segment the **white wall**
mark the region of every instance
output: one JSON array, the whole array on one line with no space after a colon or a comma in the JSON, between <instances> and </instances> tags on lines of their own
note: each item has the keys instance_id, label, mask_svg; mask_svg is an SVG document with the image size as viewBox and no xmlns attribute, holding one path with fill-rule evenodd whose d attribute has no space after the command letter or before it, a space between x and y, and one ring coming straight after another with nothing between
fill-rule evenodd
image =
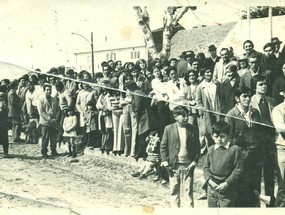
<instances>
[{"instance_id":1,"label":"white wall","mask_svg":"<svg viewBox=\"0 0 285 215\"><path fill-rule=\"evenodd\" d=\"M240 20L228 35L219 47L218 52L220 48L232 46L236 55L240 55L240 54L244 53L243 47L243 42L248 39L252 40L255 46L255 50L259 51L263 53L263 46L271 40L270 35L270 29L269 18L262 18L258 19L252 19L250 25L250 39L249 37L248 24L248 20ZM285 16L276 16L272 17L272 21L273 37L278 37L282 41L281 48L282 48L285 42Z\"/></svg>"},{"instance_id":2,"label":"white wall","mask_svg":"<svg viewBox=\"0 0 285 215\"><path fill-rule=\"evenodd\" d=\"M107 61L111 59L111 55L112 56L112 60L116 61L117 60L121 60L124 65L125 62L129 62L131 61L135 63L138 59L142 58L146 60L148 60L148 54L146 48L147 47L132 47L134 48L129 48L115 49L109 50L95 51L94 54L94 71L97 72L101 71L101 66L100 66L103 61ZM76 69L77 71L86 70L90 72L92 71L91 53L79 53L81 54L77 54L77 64ZM136 57L134 53L133 53L133 57L131 60L131 52L137 52L136 53ZM107 53L109 58L108 60L107 58ZM139 55L137 54L139 51Z\"/></svg>"}]
</instances>

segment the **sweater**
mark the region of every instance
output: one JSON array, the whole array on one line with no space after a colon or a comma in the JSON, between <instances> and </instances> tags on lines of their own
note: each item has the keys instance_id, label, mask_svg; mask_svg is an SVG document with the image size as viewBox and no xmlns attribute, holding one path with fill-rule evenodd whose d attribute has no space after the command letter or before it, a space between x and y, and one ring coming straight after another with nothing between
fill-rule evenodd
<instances>
[{"instance_id":1,"label":"sweater","mask_svg":"<svg viewBox=\"0 0 285 215\"><path fill-rule=\"evenodd\" d=\"M220 147L215 150L215 145L211 146L209 149L204 165L203 171L205 180L208 182L211 178L215 183L219 184L225 182L229 185L232 186L236 184L241 177L242 175L242 164L241 166L242 157L240 149L237 145L230 144L229 149L223 148L225 147Z\"/></svg>"}]
</instances>

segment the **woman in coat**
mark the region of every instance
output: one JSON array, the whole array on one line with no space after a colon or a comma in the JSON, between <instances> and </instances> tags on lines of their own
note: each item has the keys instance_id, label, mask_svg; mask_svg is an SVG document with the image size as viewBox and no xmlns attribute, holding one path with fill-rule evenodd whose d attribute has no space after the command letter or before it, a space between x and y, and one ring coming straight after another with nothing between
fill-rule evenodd
<instances>
[{"instance_id":1,"label":"woman in coat","mask_svg":"<svg viewBox=\"0 0 285 215\"><path fill-rule=\"evenodd\" d=\"M221 119L221 114L220 116L221 110L220 100L221 90L221 86L220 82L213 80L213 72L209 69L206 68L201 70L200 74L204 77L203 81L198 85L196 93L197 107L199 108L200 122L200 127L199 125L200 133L200 138L202 145L202 153L204 153L210 145L211 140L212 126L213 124Z\"/></svg>"}]
</instances>

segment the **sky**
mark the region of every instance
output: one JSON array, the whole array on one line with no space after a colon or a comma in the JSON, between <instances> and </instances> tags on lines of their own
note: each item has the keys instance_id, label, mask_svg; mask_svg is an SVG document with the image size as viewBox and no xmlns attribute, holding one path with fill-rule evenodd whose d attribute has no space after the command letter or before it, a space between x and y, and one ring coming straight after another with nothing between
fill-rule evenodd
<instances>
[{"instance_id":1,"label":"sky","mask_svg":"<svg viewBox=\"0 0 285 215\"><path fill-rule=\"evenodd\" d=\"M0 0L1 5L0 12L0 23L1 29L0 46L1 50L0 55L0 61L11 63L29 68L41 68L45 69L60 65L75 66L75 52L90 50L90 45L83 38L70 34L74 32L85 36L89 41L91 32L93 32L94 38L94 49L104 46L104 43L114 41L118 42L132 39L143 40L143 36L138 26L133 6L147 6L150 17L151 30L162 27L162 21L165 7L169 5L177 5L184 6L186 5L197 6L197 10L193 11L188 11L181 20L180 23L187 28L203 24L210 25L237 20L239 17L241 9L246 9L250 4L255 5L271 5L272 1L260 0L256 2L243 0L238 1L230 0L225 1L217 0L198 1L184 0L154 0L150 1L146 0L143 1L119 0L12 0ZM273 1L277 4L283 1Z\"/></svg>"}]
</instances>

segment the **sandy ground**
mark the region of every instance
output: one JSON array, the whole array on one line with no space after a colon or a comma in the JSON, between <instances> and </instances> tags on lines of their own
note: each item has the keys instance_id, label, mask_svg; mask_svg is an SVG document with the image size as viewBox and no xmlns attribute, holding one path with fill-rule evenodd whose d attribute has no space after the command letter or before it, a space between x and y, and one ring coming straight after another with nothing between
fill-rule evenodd
<instances>
[{"instance_id":1,"label":"sandy ground","mask_svg":"<svg viewBox=\"0 0 285 215\"><path fill-rule=\"evenodd\" d=\"M0 161L0 214L42 214L60 214L100 214L115 210L117 212L121 210L135 209L139 211L147 212L160 208L169 208L169 185L162 185L158 182L152 180L154 176L150 175L147 179L141 180L132 177L130 173L136 170L142 161L136 162L131 157L118 156L102 154L98 149L92 150L85 150L85 154L74 159L70 158L66 156L67 147L63 144L58 150L60 156L43 159L40 154L40 145L24 144L10 144L9 154L10 158L4 159L1 148ZM195 173L195 185L194 192L195 198L202 192L201 187L203 180L201 168L196 168ZM206 200L195 200L195 208L206 208Z\"/></svg>"}]
</instances>

